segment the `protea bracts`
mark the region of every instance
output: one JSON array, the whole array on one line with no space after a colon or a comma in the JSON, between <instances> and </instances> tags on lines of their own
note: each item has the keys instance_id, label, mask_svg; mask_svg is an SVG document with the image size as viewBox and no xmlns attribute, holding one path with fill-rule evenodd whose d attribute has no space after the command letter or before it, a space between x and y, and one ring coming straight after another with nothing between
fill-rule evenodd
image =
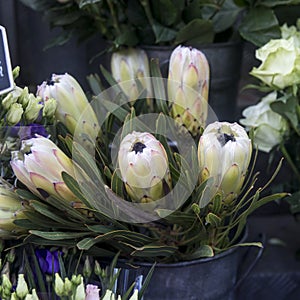
<instances>
[{"instance_id":1,"label":"protea bracts","mask_svg":"<svg viewBox=\"0 0 300 300\"><path fill-rule=\"evenodd\" d=\"M126 190L133 201L143 203L151 202L159 199L165 196L171 188L171 181L166 151L160 142L151 134L147 132L135 132L135 131L130 134L126 135L121 142L118 155L118 161L122 179L125 184Z\"/></svg>"},{"instance_id":2,"label":"protea bracts","mask_svg":"<svg viewBox=\"0 0 300 300\"><path fill-rule=\"evenodd\" d=\"M205 126L207 116L208 106L209 75L210 71L208 62L205 56L201 51L194 48L178 46L172 53L170 59L168 81L168 100L172 103L171 110L171 116L181 125L185 126L194 136L200 133L201 128Z\"/></svg>"}]
</instances>

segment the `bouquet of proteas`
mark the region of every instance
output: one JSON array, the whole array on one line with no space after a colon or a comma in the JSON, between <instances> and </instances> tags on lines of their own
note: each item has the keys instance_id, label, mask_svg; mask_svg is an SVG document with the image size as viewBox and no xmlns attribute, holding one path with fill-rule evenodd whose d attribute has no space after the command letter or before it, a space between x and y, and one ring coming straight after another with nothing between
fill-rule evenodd
<instances>
[{"instance_id":1,"label":"bouquet of proteas","mask_svg":"<svg viewBox=\"0 0 300 300\"><path fill-rule=\"evenodd\" d=\"M18 180L12 193L22 204L22 218L15 218L14 213L6 220L26 232L20 238L26 243L76 248L98 257L112 257L120 251L120 257L134 260L170 262L189 260L212 256L233 246L238 245L249 214L262 205L284 196L284 193L260 197L265 187L254 189L256 178L253 174L252 143L245 130L238 123L218 122L208 104L209 66L205 57L199 50L178 46L171 55L168 79L162 79L156 59L149 62L143 51L133 49L115 54L112 58L112 74L102 68L103 75L111 87L105 90L97 75L88 77L95 95L89 102L75 79L68 74L56 75L38 87L37 96L45 100L53 98L57 101L55 116L60 125L58 129L58 139L57 143L39 135L24 141L20 150L12 154L11 167Z\"/></svg>"}]
</instances>

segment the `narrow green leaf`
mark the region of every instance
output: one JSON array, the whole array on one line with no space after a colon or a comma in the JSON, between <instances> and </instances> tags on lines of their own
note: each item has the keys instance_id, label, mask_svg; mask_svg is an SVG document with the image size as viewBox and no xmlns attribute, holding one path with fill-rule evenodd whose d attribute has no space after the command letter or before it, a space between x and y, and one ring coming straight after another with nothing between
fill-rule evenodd
<instances>
[{"instance_id":1,"label":"narrow green leaf","mask_svg":"<svg viewBox=\"0 0 300 300\"><path fill-rule=\"evenodd\" d=\"M123 189L123 185L124 185L122 180L119 175L121 173L117 170L119 169L116 169L113 174L111 180L111 188L113 192L117 195L122 198L124 198Z\"/></svg>"},{"instance_id":2,"label":"narrow green leaf","mask_svg":"<svg viewBox=\"0 0 300 300\"><path fill-rule=\"evenodd\" d=\"M169 113L166 94L166 90L165 85L166 79L162 78L162 75L159 67L159 63L158 59L151 59L150 64L150 71L152 78L152 84L153 88L154 96L158 110L158 112L161 112L168 116Z\"/></svg>"},{"instance_id":3,"label":"narrow green leaf","mask_svg":"<svg viewBox=\"0 0 300 300\"><path fill-rule=\"evenodd\" d=\"M135 250L131 252L131 255L135 257L152 257L150 258L157 257L161 257L159 256L167 257L172 255L176 252L177 248L176 246L159 245L155 244L149 244L142 247L132 247L132 245L128 245L130 246L135 249Z\"/></svg>"},{"instance_id":4,"label":"narrow green leaf","mask_svg":"<svg viewBox=\"0 0 300 300\"><path fill-rule=\"evenodd\" d=\"M70 228L74 227L74 223L73 222L69 222L66 218L62 217L59 216L57 212L52 208L47 205L37 201L31 201L30 204L36 211L61 225L69 226Z\"/></svg>"},{"instance_id":5,"label":"narrow green leaf","mask_svg":"<svg viewBox=\"0 0 300 300\"><path fill-rule=\"evenodd\" d=\"M220 225L222 220L221 219L221 218L214 214L210 212L210 214L209 212L205 218L206 222L212 226L216 228Z\"/></svg>"},{"instance_id":6,"label":"narrow green leaf","mask_svg":"<svg viewBox=\"0 0 300 300\"><path fill-rule=\"evenodd\" d=\"M103 86L100 78L98 74L90 74L87 78L88 83L94 95L97 95L101 93L103 89Z\"/></svg>"},{"instance_id":7,"label":"narrow green leaf","mask_svg":"<svg viewBox=\"0 0 300 300\"><path fill-rule=\"evenodd\" d=\"M145 291L146 291L149 285L149 284L151 281L152 276L156 266L156 262L155 264L154 262L146 277L143 283L141 290L139 292L138 296L138 300L141 300Z\"/></svg>"},{"instance_id":8,"label":"narrow green leaf","mask_svg":"<svg viewBox=\"0 0 300 300\"><path fill-rule=\"evenodd\" d=\"M55 241L60 240L61 240L75 239L80 238L91 234L88 232L49 232L34 230L30 230L30 233L37 236L42 237L42 238Z\"/></svg>"}]
</instances>

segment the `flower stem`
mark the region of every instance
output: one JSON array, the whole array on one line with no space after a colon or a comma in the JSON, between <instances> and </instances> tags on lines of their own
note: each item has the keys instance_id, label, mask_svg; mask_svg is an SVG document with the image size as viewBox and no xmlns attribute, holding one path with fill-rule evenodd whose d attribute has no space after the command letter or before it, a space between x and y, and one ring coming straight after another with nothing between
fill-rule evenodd
<instances>
[{"instance_id":1,"label":"flower stem","mask_svg":"<svg viewBox=\"0 0 300 300\"><path fill-rule=\"evenodd\" d=\"M121 32L118 21L117 15L115 9L113 5L112 0L107 0L107 3L109 7L111 15L112 15L112 19L114 27L116 30L119 36L121 33Z\"/></svg>"},{"instance_id":2,"label":"flower stem","mask_svg":"<svg viewBox=\"0 0 300 300\"><path fill-rule=\"evenodd\" d=\"M150 25L153 27L155 23L154 20L154 19L152 15L150 7L149 2L148 0L140 0L140 2L144 9L148 20L149 20Z\"/></svg>"},{"instance_id":3,"label":"flower stem","mask_svg":"<svg viewBox=\"0 0 300 300\"><path fill-rule=\"evenodd\" d=\"M297 178L297 179L300 184L300 173L293 161L291 157L283 143L281 143L280 148L281 151L283 155L292 169Z\"/></svg>"}]
</instances>

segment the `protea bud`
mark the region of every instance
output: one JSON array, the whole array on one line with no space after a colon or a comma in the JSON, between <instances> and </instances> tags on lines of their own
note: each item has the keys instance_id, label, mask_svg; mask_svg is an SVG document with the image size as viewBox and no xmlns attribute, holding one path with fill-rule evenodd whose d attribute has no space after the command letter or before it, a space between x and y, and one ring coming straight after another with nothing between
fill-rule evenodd
<instances>
[{"instance_id":1,"label":"protea bud","mask_svg":"<svg viewBox=\"0 0 300 300\"><path fill-rule=\"evenodd\" d=\"M88 140L94 142L99 133L100 129L95 112L90 105L86 96L80 85L75 78L66 73L62 75L53 74L49 81L44 81L39 87L38 85L37 95L41 96L46 103L50 98L54 98L57 102L57 107L55 115L57 120L62 122L73 135L77 126L78 126L79 137L81 142L85 143ZM81 117L84 112L84 119Z\"/></svg>"},{"instance_id":2,"label":"protea bud","mask_svg":"<svg viewBox=\"0 0 300 300\"><path fill-rule=\"evenodd\" d=\"M128 48L113 53L111 59L111 71L114 78L120 85L124 92L129 98L131 102L135 101L139 95L138 87L134 80L137 79L141 82L143 88L147 90L147 97L151 97L152 93L151 82L149 78L150 77L149 64L147 55L145 51L141 49L133 48Z\"/></svg>"},{"instance_id":3,"label":"protea bud","mask_svg":"<svg viewBox=\"0 0 300 300\"><path fill-rule=\"evenodd\" d=\"M38 136L38 137L22 141L21 151L13 151L12 154L11 166L18 180L19 180L28 187L28 189L39 197L46 198L50 195L55 196L64 201L77 201L77 199L71 191L67 187L63 181L62 176L62 171L66 172L72 176L74 176L73 161L50 140L44 137Z\"/></svg>"},{"instance_id":4,"label":"protea bud","mask_svg":"<svg viewBox=\"0 0 300 300\"><path fill-rule=\"evenodd\" d=\"M214 122L206 127L199 141L198 151L198 155L200 170L200 178L201 182L211 177L214 179L214 183L218 192L222 195L224 200L230 201L236 197L239 193L245 178L250 161L252 152L252 144L244 128L236 123L220 122Z\"/></svg>"},{"instance_id":5,"label":"protea bud","mask_svg":"<svg viewBox=\"0 0 300 300\"><path fill-rule=\"evenodd\" d=\"M201 51L194 48L178 46L172 53L170 58L168 80L168 99L172 104L171 111L171 115L180 125L184 125L191 133L193 135L197 135L205 124L207 116L208 105L209 75L210 71L208 62L205 56Z\"/></svg>"},{"instance_id":6,"label":"protea bud","mask_svg":"<svg viewBox=\"0 0 300 300\"><path fill-rule=\"evenodd\" d=\"M0 238L9 238L14 236L19 233L25 232L24 229L14 224L14 221L18 219L24 219L25 217L24 212L23 214L24 208L24 204L23 202L16 193L2 185L0 187Z\"/></svg>"},{"instance_id":7,"label":"protea bud","mask_svg":"<svg viewBox=\"0 0 300 300\"><path fill-rule=\"evenodd\" d=\"M146 203L157 200L166 195L171 188L171 181L166 151L162 145L152 134L145 132L134 132L127 134L121 142L118 157L118 162L123 182L124 181L127 192L133 201L137 202Z\"/></svg>"}]
</instances>

